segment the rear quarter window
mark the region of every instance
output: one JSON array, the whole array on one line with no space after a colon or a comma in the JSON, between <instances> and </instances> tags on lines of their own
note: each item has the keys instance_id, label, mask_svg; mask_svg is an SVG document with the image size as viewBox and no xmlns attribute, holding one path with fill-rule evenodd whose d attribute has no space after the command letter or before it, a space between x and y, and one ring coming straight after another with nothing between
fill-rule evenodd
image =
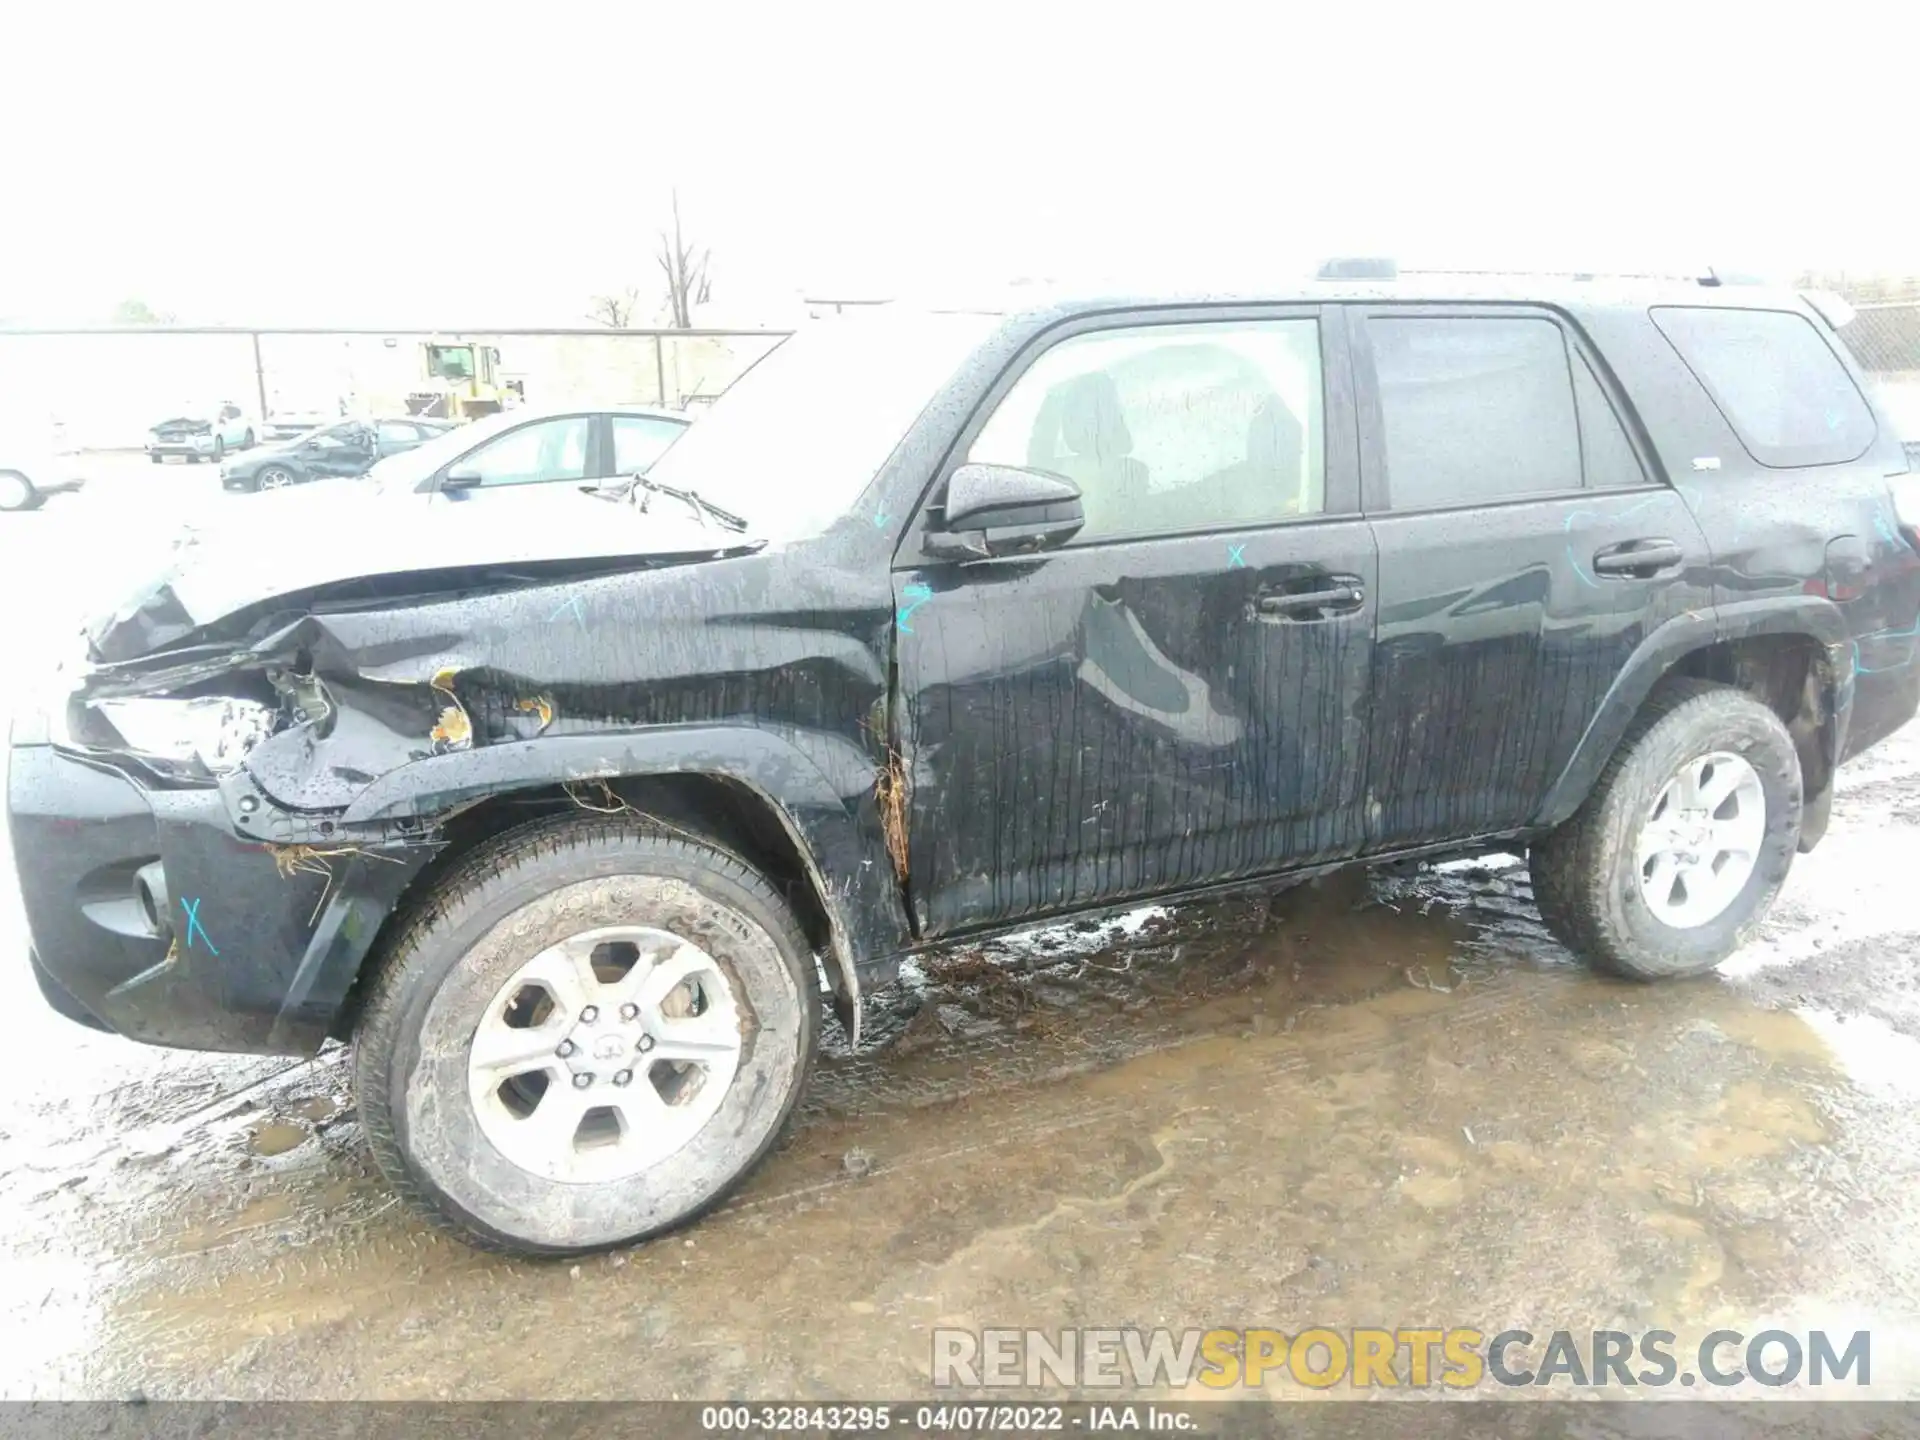
<instances>
[{"instance_id":1,"label":"rear quarter window","mask_svg":"<svg viewBox=\"0 0 1920 1440\"><path fill-rule=\"evenodd\" d=\"M1875 441L1877 428L1871 409L1827 341L1808 319L1794 312L1696 307L1655 307L1650 316L1705 389L1753 460L1770 468L1789 468L1841 464L1861 458Z\"/></svg>"}]
</instances>

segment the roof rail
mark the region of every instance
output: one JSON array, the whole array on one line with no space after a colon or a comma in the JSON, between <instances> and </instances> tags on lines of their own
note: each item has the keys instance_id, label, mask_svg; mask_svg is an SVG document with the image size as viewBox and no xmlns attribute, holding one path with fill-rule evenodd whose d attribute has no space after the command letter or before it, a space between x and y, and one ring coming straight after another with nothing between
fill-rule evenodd
<instances>
[{"instance_id":1,"label":"roof rail","mask_svg":"<svg viewBox=\"0 0 1920 1440\"><path fill-rule=\"evenodd\" d=\"M1402 268L1391 258L1337 257L1324 261L1316 272L1316 278L1326 280L1392 279L1410 275L1474 278L1554 278L1581 282L1603 280L1659 280L1713 287L1734 285L1755 286L1768 284L1764 277L1745 272L1721 271L1709 267L1704 270L1649 270L1557 269L1537 270L1517 268L1495 269L1471 269L1444 267Z\"/></svg>"},{"instance_id":2,"label":"roof rail","mask_svg":"<svg viewBox=\"0 0 1920 1440\"><path fill-rule=\"evenodd\" d=\"M1429 268L1403 271L1404 274L1491 278L1541 278L1566 279L1580 282L1615 279L1659 280L1706 283L1698 272L1666 271L1550 270Z\"/></svg>"}]
</instances>

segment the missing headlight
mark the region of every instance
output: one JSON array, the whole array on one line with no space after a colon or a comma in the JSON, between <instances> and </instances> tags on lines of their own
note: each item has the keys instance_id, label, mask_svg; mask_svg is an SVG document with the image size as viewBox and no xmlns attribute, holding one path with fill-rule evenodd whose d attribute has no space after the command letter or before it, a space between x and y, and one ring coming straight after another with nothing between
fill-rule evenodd
<instances>
[{"instance_id":1,"label":"missing headlight","mask_svg":"<svg viewBox=\"0 0 1920 1440\"><path fill-rule=\"evenodd\" d=\"M273 732L278 712L264 704L223 696L204 696L185 699L133 698L95 701L92 709L112 726L130 749L139 755L179 767L196 767L210 776L222 775L238 767L249 751Z\"/></svg>"}]
</instances>

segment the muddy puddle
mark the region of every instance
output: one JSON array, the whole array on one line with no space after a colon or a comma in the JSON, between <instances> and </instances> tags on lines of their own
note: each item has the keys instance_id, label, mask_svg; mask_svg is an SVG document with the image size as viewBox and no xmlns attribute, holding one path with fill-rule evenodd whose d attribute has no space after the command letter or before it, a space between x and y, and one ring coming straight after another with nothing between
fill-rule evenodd
<instances>
[{"instance_id":1,"label":"muddy puddle","mask_svg":"<svg viewBox=\"0 0 1920 1440\"><path fill-rule=\"evenodd\" d=\"M1920 855L1920 739L1903 738L1848 780L1828 842L1801 863L1762 942L1720 977L1650 988L1599 979L1575 964L1541 930L1523 866L1499 859L1329 882L1031 933L921 960L875 1002L873 1032L858 1054L830 1043L792 1133L749 1184L699 1227L643 1248L564 1265L500 1261L443 1238L394 1202L363 1151L341 1051L304 1064L148 1052L35 1015L41 1052L75 1057L57 1082L38 1067L0 1108L0 1394L248 1397L896 1397L926 1392L933 1326L1431 1326L1533 1329L1872 1329L1875 1394L1920 1395L1920 899L1910 880Z\"/></svg>"}]
</instances>

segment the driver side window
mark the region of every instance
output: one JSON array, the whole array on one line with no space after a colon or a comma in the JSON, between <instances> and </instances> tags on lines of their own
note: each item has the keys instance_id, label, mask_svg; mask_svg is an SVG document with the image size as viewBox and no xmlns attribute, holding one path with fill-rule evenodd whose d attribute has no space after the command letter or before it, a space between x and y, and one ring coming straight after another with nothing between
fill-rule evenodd
<instances>
[{"instance_id":1,"label":"driver side window","mask_svg":"<svg viewBox=\"0 0 1920 1440\"><path fill-rule=\"evenodd\" d=\"M1081 490L1087 521L1074 543L1271 523L1324 510L1324 411L1317 321L1305 319L1178 324L1096 332L1069 337L1043 354L1010 389L970 447L967 460L1043 470L1072 480Z\"/></svg>"},{"instance_id":2,"label":"driver side window","mask_svg":"<svg viewBox=\"0 0 1920 1440\"><path fill-rule=\"evenodd\" d=\"M516 429L492 441L452 464L455 470L477 472L482 487L491 488L524 484L586 479L590 417L578 416L543 421Z\"/></svg>"}]
</instances>

